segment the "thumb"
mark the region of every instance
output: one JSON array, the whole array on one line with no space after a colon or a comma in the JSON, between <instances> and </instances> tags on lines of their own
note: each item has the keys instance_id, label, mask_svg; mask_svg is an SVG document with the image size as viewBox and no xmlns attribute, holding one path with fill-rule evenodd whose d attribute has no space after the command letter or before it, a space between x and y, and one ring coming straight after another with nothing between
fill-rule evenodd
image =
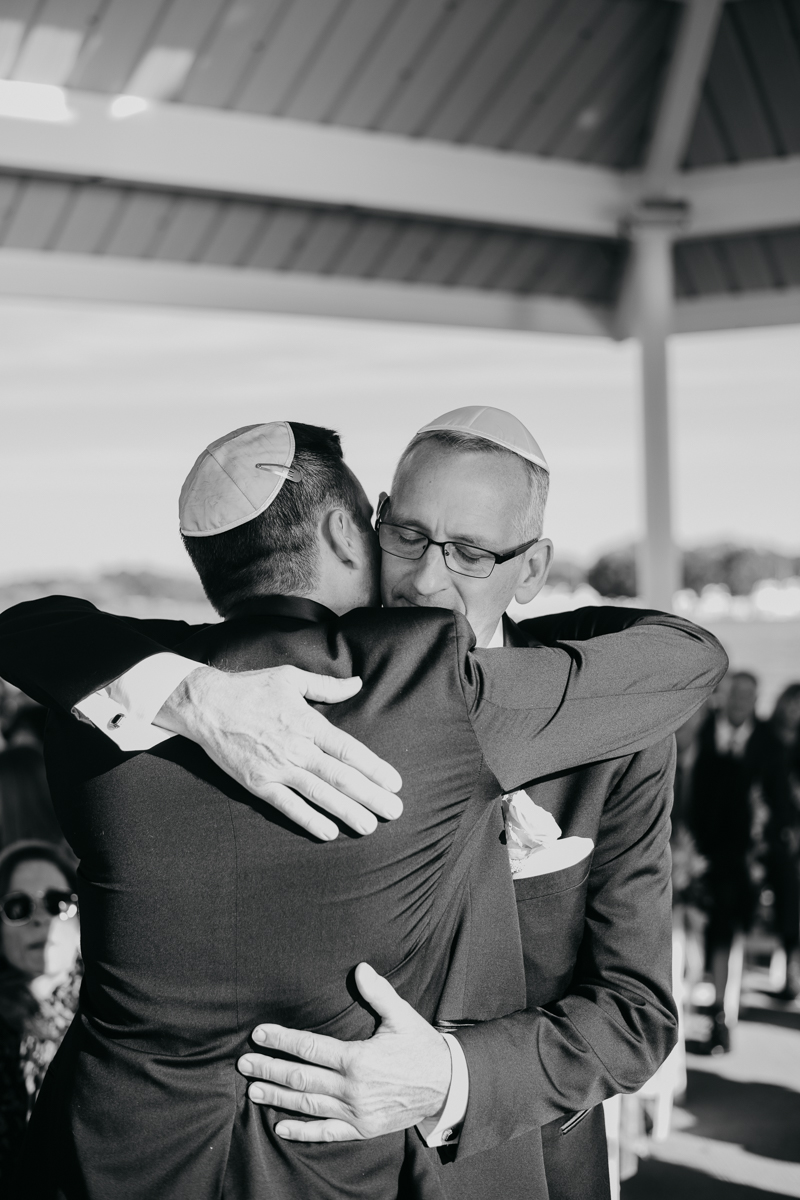
<instances>
[{"instance_id":1,"label":"thumb","mask_svg":"<svg viewBox=\"0 0 800 1200\"><path fill-rule=\"evenodd\" d=\"M338 678L326 675L316 674L300 670L298 673L300 690L307 700L333 704L347 700L354 696L361 690L362 682L361 677Z\"/></svg>"},{"instance_id":2,"label":"thumb","mask_svg":"<svg viewBox=\"0 0 800 1200\"><path fill-rule=\"evenodd\" d=\"M382 1024L387 1023L397 1026L403 1022L413 1010L397 993L388 980L381 976L365 961L356 966L355 978L358 989L362 997L375 1011L381 1019Z\"/></svg>"}]
</instances>

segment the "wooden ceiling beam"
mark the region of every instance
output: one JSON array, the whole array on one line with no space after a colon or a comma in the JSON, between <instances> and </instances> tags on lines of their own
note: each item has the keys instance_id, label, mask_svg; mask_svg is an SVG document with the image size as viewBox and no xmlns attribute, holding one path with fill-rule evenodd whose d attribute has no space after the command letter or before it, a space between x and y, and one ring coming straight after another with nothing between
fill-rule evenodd
<instances>
[{"instance_id":1,"label":"wooden ceiling beam","mask_svg":"<svg viewBox=\"0 0 800 1200\"><path fill-rule=\"evenodd\" d=\"M30 86L0 81L0 168L231 195L350 206L363 209L592 236L615 237L626 191L622 175L606 168L478 148L197 107L141 101L141 110L123 118L113 114L126 111L126 100L48 88L41 96L51 104L52 119L29 119L13 114L17 94L24 109L25 96L13 89L27 88L32 108L37 95Z\"/></svg>"}]
</instances>

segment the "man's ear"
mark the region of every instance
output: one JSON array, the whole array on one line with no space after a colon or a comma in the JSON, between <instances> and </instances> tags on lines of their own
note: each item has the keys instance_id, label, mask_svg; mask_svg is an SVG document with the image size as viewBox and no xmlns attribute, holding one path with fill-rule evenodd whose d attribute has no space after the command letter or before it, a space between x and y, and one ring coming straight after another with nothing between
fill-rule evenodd
<instances>
[{"instance_id":1,"label":"man's ear","mask_svg":"<svg viewBox=\"0 0 800 1200\"><path fill-rule=\"evenodd\" d=\"M384 491L380 493L376 510L376 518L382 515L385 507L387 507L387 503L390 499L389 494Z\"/></svg>"},{"instance_id":2,"label":"man's ear","mask_svg":"<svg viewBox=\"0 0 800 1200\"><path fill-rule=\"evenodd\" d=\"M363 539L351 515L343 509L333 509L322 520L322 533L331 550L343 564L356 568L362 568L364 559Z\"/></svg>"},{"instance_id":3,"label":"man's ear","mask_svg":"<svg viewBox=\"0 0 800 1200\"><path fill-rule=\"evenodd\" d=\"M546 581L553 558L553 545L549 538L540 540L525 553L524 563L520 580L514 595L514 599L521 604L529 603L538 593Z\"/></svg>"}]
</instances>

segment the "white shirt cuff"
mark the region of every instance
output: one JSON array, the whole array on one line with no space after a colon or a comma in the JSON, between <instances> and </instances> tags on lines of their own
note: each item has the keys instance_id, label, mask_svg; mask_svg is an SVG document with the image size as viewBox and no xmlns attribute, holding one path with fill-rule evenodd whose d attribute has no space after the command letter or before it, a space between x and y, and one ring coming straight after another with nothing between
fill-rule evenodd
<instances>
[{"instance_id":1,"label":"white shirt cuff","mask_svg":"<svg viewBox=\"0 0 800 1200\"><path fill-rule=\"evenodd\" d=\"M469 1095L469 1076L465 1054L457 1038L445 1032L444 1037L450 1051L452 1071L450 1087L443 1107L438 1117L429 1117L417 1125L418 1132L429 1147L438 1147L457 1143L467 1108Z\"/></svg>"},{"instance_id":2,"label":"white shirt cuff","mask_svg":"<svg viewBox=\"0 0 800 1200\"><path fill-rule=\"evenodd\" d=\"M82 699L72 709L73 715L93 725L108 736L124 751L140 751L149 749L174 736L171 731L157 727L152 723L165 701L192 671L202 664L175 654L164 652L146 658L104 688Z\"/></svg>"}]
</instances>

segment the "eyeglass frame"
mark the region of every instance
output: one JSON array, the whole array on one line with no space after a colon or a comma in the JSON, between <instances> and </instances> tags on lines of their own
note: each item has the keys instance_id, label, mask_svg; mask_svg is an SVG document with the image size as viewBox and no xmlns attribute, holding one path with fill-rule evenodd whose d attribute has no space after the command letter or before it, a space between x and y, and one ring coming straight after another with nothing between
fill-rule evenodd
<instances>
[{"instance_id":1,"label":"eyeglass frame","mask_svg":"<svg viewBox=\"0 0 800 1200\"><path fill-rule=\"evenodd\" d=\"M34 895L22 889L14 889L0 898L0 918L4 924L12 928L19 928L31 922L37 909L51 919L56 918L67 921L78 914L78 897L76 893L61 888L49 888ZM25 896L31 903L31 910L28 916L17 920L8 917L5 910L6 901L17 896ZM66 908L60 908L58 912L50 912L44 903L50 895L56 895L62 897L58 904L66 904Z\"/></svg>"},{"instance_id":2,"label":"eyeglass frame","mask_svg":"<svg viewBox=\"0 0 800 1200\"><path fill-rule=\"evenodd\" d=\"M396 557L410 561L420 561L427 552L430 545L439 546L446 568L451 572L467 578L489 579L495 566L512 560L541 540L537 537L507 552L501 554L473 544L452 539L443 542L437 541L410 527L395 524L384 520L383 514L390 502L390 497L386 495L380 505L375 520L375 528L380 540L380 529L382 525L415 533L424 538L426 543L421 553L415 557L401 555L387 549L381 544L382 551ZM494 561L488 574L483 576L471 575L465 572L459 571L449 564L446 550L447 546L459 546L491 556Z\"/></svg>"}]
</instances>

